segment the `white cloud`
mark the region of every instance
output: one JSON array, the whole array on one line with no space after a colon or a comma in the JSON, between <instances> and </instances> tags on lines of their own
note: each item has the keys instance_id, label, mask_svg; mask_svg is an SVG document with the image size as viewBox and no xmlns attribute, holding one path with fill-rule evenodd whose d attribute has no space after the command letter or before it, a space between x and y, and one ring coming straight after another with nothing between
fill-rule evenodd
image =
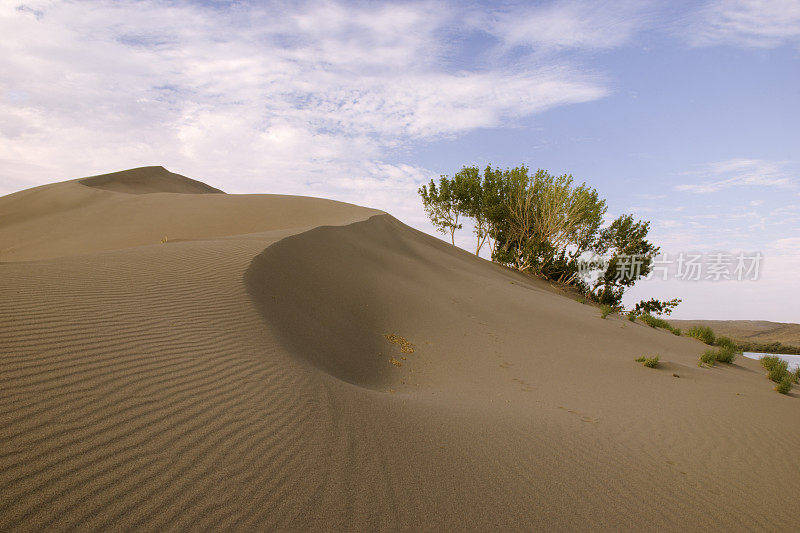
<instances>
[{"instance_id":1,"label":"white cloud","mask_svg":"<svg viewBox=\"0 0 800 533\"><path fill-rule=\"evenodd\" d=\"M543 5L531 6L521 10L495 12L493 19L486 27L502 39L507 47L526 46L545 51L557 49L608 49L617 47L628 41L632 35L644 25L646 18L643 8L647 5L643 2L605 2L580 0L582 1L554 3Z\"/></svg>"},{"instance_id":2,"label":"white cloud","mask_svg":"<svg viewBox=\"0 0 800 533\"><path fill-rule=\"evenodd\" d=\"M789 237L776 240L771 244L771 248L778 252L797 256L800 255L800 237Z\"/></svg>"},{"instance_id":3,"label":"white cloud","mask_svg":"<svg viewBox=\"0 0 800 533\"><path fill-rule=\"evenodd\" d=\"M748 185L753 186L788 186L792 184L794 176L786 170L786 162L738 158L709 164L703 170L684 173L698 178L701 183L683 184L677 186L676 190L698 193L710 193L719 191L726 188Z\"/></svg>"},{"instance_id":4,"label":"white cloud","mask_svg":"<svg viewBox=\"0 0 800 533\"><path fill-rule=\"evenodd\" d=\"M689 26L686 36L693 46L709 46L723 44L730 44L740 46L764 48L773 48L787 43L800 42L800 0L716 0L708 4L699 12L697 21Z\"/></svg>"},{"instance_id":5,"label":"white cloud","mask_svg":"<svg viewBox=\"0 0 800 533\"><path fill-rule=\"evenodd\" d=\"M552 107L598 99L608 92L599 76L583 72L558 56L521 65L500 59L479 68L453 70L451 58L462 53L458 39L448 28L464 23L456 4L420 3L343 5L337 2L203 5L184 2L94 0L80 3L37 0L23 4L0 0L0 70L0 195L35 184L142 165L159 164L234 192L270 192L320 195L387 209L407 220L423 220L415 190L420 181L432 174L426 169L388 162L394 149L412 141L460 135L478 128L497 127Z\"/></svg>"}]
</instances>

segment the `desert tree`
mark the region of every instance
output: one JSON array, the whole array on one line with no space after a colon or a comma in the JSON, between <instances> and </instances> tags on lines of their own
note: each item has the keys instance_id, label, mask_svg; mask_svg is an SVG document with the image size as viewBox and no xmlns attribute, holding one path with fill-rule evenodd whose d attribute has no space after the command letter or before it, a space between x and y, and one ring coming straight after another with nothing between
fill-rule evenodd
<instances>
[{"instance_id":1,"label":"desert tree","mask_svg":"<svg viewBox=\"0 0 800 533\"><path fill-rule=\"evenodd\" d=\"M619 306L625 290L631 286L639 279L647 275L651 271L653 259L660 249L647 239L650 223L646 221L634 221L633 215L621 215L608 226L600 231L595 250L599 255L608 255L609 259L605 270L599 275L592 288L592 292L597 301L614 306Z\"/></svg>"},{"instance_id":2,"label":"desert tree","mask_svg":"<svg viewBox=\"0 0 800 533\"><path fill-rule=\"evenodd\" d=\"M492 260L558 282L574 286L589 297L601 303L619 308L624 291L650 272L652 261L659 248L647 240L649 222L635 221L631 215L620 216L606 227L602 226L607 207L596 191L584 183L576 184L571 174L553 175L541 169L532 174L525 165L510 169L500 170L487 165L482 174L477 166L465 166L452 177L441 176L438 183L433 180L419 189L425 210L434 226L442 233L449 233L453 244L455 232L462 227L462 219L473 219L476 239L475 254L479 255L484 245L488 244ZM646 303L649 310L659 309L668 314L674 301L662 302L652 300ZM582 259L590 251L595 257L606 256L609 260L584 263ZM584 278L587 266L597 278L593 283Z\"/></svg>"},{"instance_id":3,"label":"desert tree","mask_svg":"<svg viewBox=\"0 0 800 533\"><path fill-rule=\"evenodd\" d=\"M459 192L460 206L464 215L474 219L474 232L477 240L475 254L478 256L489 235L489 222L486 216L486 194L479 168L475 166L465 167L455 174L452 181Z\"/></svg>"},{"instance_id":4,"label":"desert tree","mask_svg":"<svg viewBox=\"0 0 800 533\"><path fill-rule=\"evenodd\" d=\"M539 170L532 176L528 176L526 167L519 167L507 172L507 213L505 225L500 233L504 239L497 255L498 260L509 263L521 270L531 270L537 274L553 277L563 282L572 282L577 275L577 258L589 249L594 243L606 209L605 202L599 198L597 192L583 184L574 187L572 175L554 176L543 170Z\"/></svg>"},{"instance_id":5,"label":"desert tree","mask_svg":"<svg viewBox=\"0 0 800 533\"><path fill-rule=\"evenodd\" d=\"M437 230L444 234L450 233L451 242L454 246L454 235L456 230L461 229L462 225L459 221L460 216L464 210L464 198L463 191L459 190L457 181L444 175L440 177L438 186L432 178L429 184L419 188L418 192L422 199L425 211L431 222Z\"/></svg>"}]
</instances>

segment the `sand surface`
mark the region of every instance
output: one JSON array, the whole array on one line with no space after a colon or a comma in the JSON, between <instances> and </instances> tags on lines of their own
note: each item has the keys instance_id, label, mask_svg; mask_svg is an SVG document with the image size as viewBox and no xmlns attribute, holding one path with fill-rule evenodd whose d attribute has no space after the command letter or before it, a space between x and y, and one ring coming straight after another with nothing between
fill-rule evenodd
<instances>
[{"instance_id":1,"label":"sand surface","mask_svg":"<svg viewBox=\"0 0 800 533\"><path fill-rule=\"evenodd\" d=\"M547 284L487 262L413 229L379 211L321 199L270 195L225 195L155 166L106 178L53 184L0 198L0 522L0 530L375 529L430 530L474 529L797 530L800 487L800 394L775 394L756 361L745 359L710 369L696 367L703 344L615 316L602 320L597 309L557 294ZM659 353L663 366L649 370L632 359ZM413 345L413 352L387 340L386 335L400 335Z\"/></svg>"}]
</instances>

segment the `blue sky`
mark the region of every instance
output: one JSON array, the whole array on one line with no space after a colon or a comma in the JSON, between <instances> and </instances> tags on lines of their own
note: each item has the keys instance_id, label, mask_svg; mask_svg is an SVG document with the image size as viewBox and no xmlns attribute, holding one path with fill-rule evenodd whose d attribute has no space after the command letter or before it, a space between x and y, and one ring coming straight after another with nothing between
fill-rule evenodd
<instances>
[{"instance_id":1,"label":"blue sky","mask_svg":"<svg viewBox=\"0 0 800 533\"><path fill-rule=\"evenodd\" d=\"M684 318L763 319L800 322L800 43L800 1L620 2L295 2L82 2L0 1L0 194L52 181L155 163L233 192L269 192L323 196L381 208L411 225L430 232L415 191L428 178L457 171L463 165L527 166L570 174L598 189L608 201L610 216L629 212L652 221L652 237L667 252L761 251L765 256L758 282L649 281L634 288L627 302L652 296L684 298L676 316ZM471 250L472 238L465 228L458 243Z\"/></svg>"}]
</instances>

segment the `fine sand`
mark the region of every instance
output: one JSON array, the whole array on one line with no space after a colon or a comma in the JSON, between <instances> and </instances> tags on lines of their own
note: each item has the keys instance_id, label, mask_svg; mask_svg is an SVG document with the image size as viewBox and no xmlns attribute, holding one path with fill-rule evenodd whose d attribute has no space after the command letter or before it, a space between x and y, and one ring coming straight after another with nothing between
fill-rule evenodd
<instances>
[{"instance_id":1,"label":"fine sand","mask_svg":"<svg viewBox=\"0 0 800 533\"><path fill-rule=\"evenodd\" d=\"M33 188L0 199L0 530L400 529L404 530L575 529L670 530L794 530L800 525L796 498L800 491L800 397L797 386L787 397L775 393L756 361L741 358L733 365L698 368L703 344L612 315L604 320L597 309L557 294L549 285L478 258L406 226L383 212L328 200L274 195L229 195L156 166ZM663 365L649 370L632 359L657 353Z\"/></svg>"}]
</instances>

